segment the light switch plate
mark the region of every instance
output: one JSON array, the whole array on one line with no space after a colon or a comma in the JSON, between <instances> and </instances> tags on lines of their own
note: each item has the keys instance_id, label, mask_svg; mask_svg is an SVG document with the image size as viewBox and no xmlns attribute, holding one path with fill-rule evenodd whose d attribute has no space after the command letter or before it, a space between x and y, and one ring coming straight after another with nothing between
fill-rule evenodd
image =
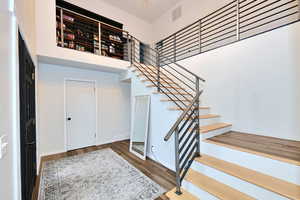
<instances>
[{"instance_id":1,"label":"light switch plate","mask_svg":"<svg viewBox=\"0 0 300 200\"><path fill-rule=\"evenodd\" d=\"M5 155L7 151L7 148L8 144L6 140L6 135L4 135L0 137L0 159L2 159Z\"/></svg>"}]
</instances>

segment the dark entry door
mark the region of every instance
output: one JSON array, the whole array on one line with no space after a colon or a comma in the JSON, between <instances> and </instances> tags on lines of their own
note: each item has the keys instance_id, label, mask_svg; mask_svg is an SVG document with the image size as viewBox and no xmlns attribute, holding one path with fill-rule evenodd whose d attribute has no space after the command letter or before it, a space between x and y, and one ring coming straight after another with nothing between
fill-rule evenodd
<instances>
[{"instance_id":1,"label":"dark entry door","mask_svg":"<svg viewBox=\"0 0 300 200\"><path fill-rule=\"evenodd\" d=\"M35 69L34 65L24 41L19 32L19 67L20 107L20 124L21 162L21 168L22 190L22 200L31 200L31 198L36 178L36 140L35 105Z\"/></svg>"}]
</instances>

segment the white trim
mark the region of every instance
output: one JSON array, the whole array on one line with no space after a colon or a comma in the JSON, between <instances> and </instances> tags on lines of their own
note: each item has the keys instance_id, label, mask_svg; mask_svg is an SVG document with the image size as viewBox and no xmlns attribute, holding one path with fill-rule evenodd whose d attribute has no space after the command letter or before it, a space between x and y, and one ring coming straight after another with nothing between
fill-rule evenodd
<instances>
[{"instance_id":1,"label":"white trim","mask_svg":"<svg viewBox=\"0 0 300 200\"><path fill-rule=\"evenodd\" d=\"M67 81L87 82L93 83L94 85L95 103L95 107L96 111L95 112L95 132L96 132L94 144L95 146L99 144L97 144L98 138L98 94L97 89L98 91L97 85L97 81L95 80L80 79L74 78L64 78L64 141L64 148L66 153L69 149L68 148L68 139L69 137L67 133L66 118L67 114L66 109L66 85Z\"/></svg>"},{"instance_id":2,"label":"white trim","mask_svg":"<svg viewBox=\"0 0 300 200\"><path fill-rule=\"evenodd\" d=\"M38 63L35 67L35 100L36 106L35 104L36 111L36 115L35 119L36 123L36 146L37 164L37 175L39 172L39 170L41 162L39 154L40 148L40 125L39 108L39 98L38 81L39 66Z\"/></svg>"},{"instance_id":3,"label":"white trim","mask_svg":"<svg viewBox=\"0 0 300 200\"><path fill-rule=\"evenodd\" d=\"M14 34L12 38L14 38L12 42L12 47L13 45L12 52L12 65L13 65L12 69L12 73L13 87L12 85L13 93L13 102L14 100L12 115L13 115L12 122L13 124L12 137L13 143L12 141L13 161L14 165L13 166L13 174L14 194L13 198L16 200L21 199L22 195L21 190L22 190L21 181L21 155L20 150L21 152L20 133L20 100L19 77L19 39L18 34L19 30L16 17L14 13L12 16L12 26L13 28L12 33Z\"/></svg>"},{"instance_id":4,"label":"white trim","mask_svg":"<svg viewBox=\"0 0 300 200\"><path fill-rule=\"evenodd\" d=\"M42 157L55 155L56 154L66 153L67 152L63 150L61 151L56 151L45 153L40 154L40 159L42 159Z\"/></svg>"},{"instance_id":5,"label":"white trim","mask_svg":"<svg viewBox=\"0 0 300 200\"><path fill-rule=\"evenodd\" d=\"M16 7L15 3L16 5L15 0L9 0L9 10L10 12L14 12L14 14L16 9L14 8Z\"/></svg>"},{"instance_id":6,"label":"white trim","mask_svg":"<svg viewBox=\"0 0 300 200\"><path fill-rule=\"evenodd\" d=\"M130 136L130 146L129 151L138 157L144 160L146 160L147 155L148 135L149 128L150 112L151 96L149 95L135 95L133 99L133 104L132 125ZM140 155L140 154L132 150L132 146L133 130L135 121L134 117L135 118L134 114L135 110L135 105L136 97L141 97L139 96L144 96L148 97L149 102L147 106L147 115L148 119L146 123L145 137L144 154L145 155Z\"/></svg>"},{"instance_id":7,"label":"white trim","mask_svg":"<svg viewBox=\"0 0 300 200\"><path fill-rule=\"evenodd\" d=\"M23 29L20 23L18 23L18 33L19 31L22 37L26 47L29 53L29 57L30 56L33 63L36 69L37 64L38 64L37 60L37 56L32 52L32 50L29 45L27 41L27 37L25 37L25 32L24 34ZM17 16L16 19L18 22Z\"/></svg>"}]
</instances>

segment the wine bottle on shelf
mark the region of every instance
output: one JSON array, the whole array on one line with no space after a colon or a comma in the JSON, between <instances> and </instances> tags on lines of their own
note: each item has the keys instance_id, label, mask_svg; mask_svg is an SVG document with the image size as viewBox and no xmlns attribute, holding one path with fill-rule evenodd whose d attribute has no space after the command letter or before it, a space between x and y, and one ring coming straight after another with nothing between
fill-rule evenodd
<instances>
[{"instance_id":1,"label":"wine bottle on shelf","mask_svg":"<svg viewBox=\"0 0 300 200\"><path fill-rule=\"evenodd\" d=\"M115 53L115 49L114 44L111 44L109 48L109 52L111 53Z\"/></svg>"},{"instance_id":2,"label":"wine bottle on shelf","mask_svg":"<svg viewBox=\"0 0 300 200\"><path fill-rule=\"evenodd\" d=\"M70 40L74 40L75 39L75 35L71 33L64 33L64 38Z\"/></svg>"},{"instance_id":3,"label":"wine bottle on shelf","mask_svg":"<svg viewBox=\"0 0 300 200\"><path fill-rule=\"evenodd\" d=\"M66 15L63 15L63 19L70 22L74 22L74 18Z\"/></svg>"}]
</instances>

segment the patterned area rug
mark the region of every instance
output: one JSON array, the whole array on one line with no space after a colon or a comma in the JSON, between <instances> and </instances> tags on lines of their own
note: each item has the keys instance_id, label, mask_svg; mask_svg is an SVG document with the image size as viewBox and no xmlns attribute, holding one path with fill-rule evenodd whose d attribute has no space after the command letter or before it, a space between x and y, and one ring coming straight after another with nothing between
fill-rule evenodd
<instances>
[{"instance_id":1,"label":"patterned area rug","mask_svg":"<svg viewBox=\"0 0 300 200\"><path fill-rule=\"evenodd\" d=\"M39 195L39 200L152 200L157 198L165 192L164 189L147 177L112 150L110 148L65 158L58 160L45 162L42 170Z\"/></svg>"}]
</instances>

